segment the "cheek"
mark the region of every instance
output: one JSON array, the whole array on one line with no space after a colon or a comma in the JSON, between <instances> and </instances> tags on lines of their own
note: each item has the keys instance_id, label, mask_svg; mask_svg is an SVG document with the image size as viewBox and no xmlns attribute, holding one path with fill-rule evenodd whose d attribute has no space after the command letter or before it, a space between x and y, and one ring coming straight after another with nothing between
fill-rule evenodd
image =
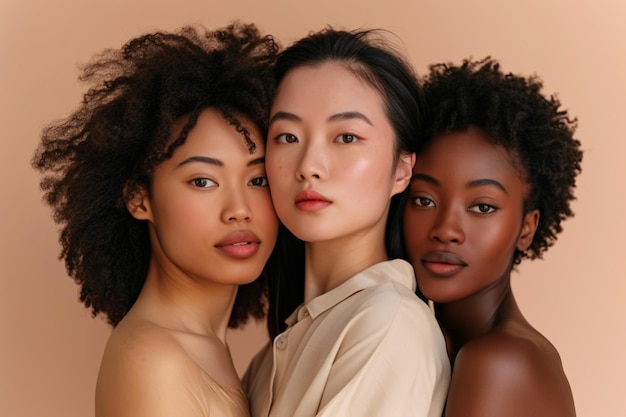
<instances>
[{"instance_id":1,"label":"cheek","mask_svg":"<svg viewBox=\"0 0 626 417\"><path fill-rule=\"evenodd\" d=\"M343 171L343 173L354 177L358 179L361 178L365 179L371 177L376 178L380 178L383 176L374 174L382 172L378 165L380 165L376 159L377 158L362 158L356 157L350 158L338 157L334 162L336 169Z\"/></svg>"},{"instance_id":2,"label":"cheek","mask_svg":"<svg viewBox=\"0 0 626 417\"><path fill-rule=\"evenodd\" d=\"M206 199L201 197L201 194L189 190L188 185L182 185L176 180L163 178L163 176L158 178L155 176L154 183L161 185L153 190L153 197L152 205L155 214L161 222L166 221L170 223L179 223L183 225L193 222L203 215L208 215L207 211L208 207Z\"/></svg>"},{"instance_id":3,"label":"cheek","mask_svg":"<svg viewBox=\"0 0 626 417\"><path fill-rule=\"evenodd\" d=\"M268 251L268 256L276 242L278 231L278 219L270 197L268 192L266 196L256 199L253 203L255 208L254 211L254 218L259 232L263 234L259 236L265 244L264 246Z\"/></svg>"},{"instance_id":4,"label":"cheek","mask_svg":"<svg viewBox=\"0 0 626 417\"><path fill-rule=\"evenodd\" d=\"M391 161L381 155L371 155L363 156L355 153L347 156L345 154L339 155L333 160L332 175L338 180L343 180L349 184L349 192L353 193L356 199L380 201L385 204L390 197L390 190L392 189L394 181L392 174L392 166Z\"/></svg>"},{"instance_id":5,"label":"cheek","mask_svg":"<svg viewBox=\"0 0 626 417\"><path fill-rule=\"evenodd\" d=\"M284 155L284 152L276 151L266 156L266 160L265 167L270 188L275 191L282 187L285 183L293 177L295 170L295 163L294 165L295 158Z\"/></svg>"},{"instance_id":6,"label":"cheek","mask_svg":"<svg viewBox=\"0 0 626 417\"><path fill-rule=\"evenodd\" d=\"M413 255L423 237L424 232L423 231L425 226L424 221L411 210L411 208L406 208L403 220L403 226L405 245L409 256Z\"/></svg>"},{"instance_id":7,"label":"cheek","mask_svg":"<svg viewBox=\"0 0 626 417\"><path fill-rule=\"evenodd\" d=\"M191 248L192 251L204 247L205 238L210 235L202 232L213 228L215 214L208 211L206 205L203 207L189 200L176 204L162 205L160 210L155 212L154 225L159 243L166 253L175 254L181 254L182 248Z\"/></svg>"},{"instance_id":8,"label":"cheek","mask_svg":"<svg viewBox=\"0 0 626 417\"><path fill-rule=\"evenodd\" d=\"M215 218L219 216L219 212L217 207L206 202L197 201L190 199L189 200L176 204L172 204L167 214L169 223L177 226L182 230L186 230L193 231L198 229L201 225L205 225L213 223Z\"/></svg>"},{"instance_id":9,"label":"cheek","mask_svg":"<svg viewBox=\"0 0 626 417\"><path fill-rule=\"evenodd\" d=\"M471 231L468 231L468 236L473 236L477 241L477 245L484 254L485 262L499 269L505 263L507 266L513 254L518 233L517 229L510 226L500 224L496 225L501 227L484 227L484 225L475 225Z\"/></svg>"},{"instance_id":10,"label":"cheek","mask_svg":"<svg viewBox=\"0 0 626 417\"><path fill-rule=\"evenodd\" d=\"M278 221L274 207L269 193L266 195L257 197L253 204L255 217L259 220L262 225L267 225L269 229L273 227L278 228Z\"/></svg>"}]
</instances>

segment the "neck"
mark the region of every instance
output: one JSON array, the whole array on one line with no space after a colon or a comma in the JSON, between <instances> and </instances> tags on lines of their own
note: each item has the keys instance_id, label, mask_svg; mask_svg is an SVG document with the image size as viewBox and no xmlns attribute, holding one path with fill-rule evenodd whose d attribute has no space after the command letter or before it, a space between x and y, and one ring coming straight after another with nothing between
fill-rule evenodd
<instances>
[{"instance_id":1,"label":"neck","mask_svg":"<svg viewBox=\"0 0 626 417\"><path fill-rule=\"evenodd\" d=\"M447 303L434 303L435 314L446 339L448 354L452 363L460 349L468 342L489 332L505 321L522 316L513 295L510 284L510 272L491 286L480 292L464 299Z\"/></svg>"},{"instance_id":2,"label":"neck","mask_svg":"<svg viewBox=\"0 0 626 417\"><path fill-rule=\"evenodd\" d=\"M361 235L321 242L305 242L305 292L304 303L308 302L314 298L335 288L359 272L375 264L388 260L384 242L384 228L381 230L370 230L366 236Z\"/></svg>"},{"instance_id":3,"label":"neck","mask_svg":"<svg viewBox=\"0 0 626 417\"><path fill-rule=\"evenodd\" d=\"M203 282L199 279L194 279L177 269L173 271L162 267L152 260L147 277L136 305L145 312L146 318L160 326L173 330L209 336L216 336L225 344L226 331L228 323L236 295L238 286Z\"/></svg>"}]
</instances>

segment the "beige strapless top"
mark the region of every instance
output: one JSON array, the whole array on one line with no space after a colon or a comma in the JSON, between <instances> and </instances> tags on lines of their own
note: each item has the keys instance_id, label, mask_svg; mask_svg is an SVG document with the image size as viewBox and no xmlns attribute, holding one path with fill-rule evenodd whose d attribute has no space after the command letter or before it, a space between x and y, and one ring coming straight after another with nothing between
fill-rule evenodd
<instances>
[{"instance_id":1,"label":"beige strapless top","mask_svg":"<svg viewBox=\"0 0 626 417\"><path fill-rule=\"evenodd\" d=\"M199 409L199 415L215 417L250 417L249 407L247 398L242 389L231 388L222 386L218 383L207 373L200 369L204 385L199 389L191 391L196 392L194 396Z\"/></svg>"}]
</instances>

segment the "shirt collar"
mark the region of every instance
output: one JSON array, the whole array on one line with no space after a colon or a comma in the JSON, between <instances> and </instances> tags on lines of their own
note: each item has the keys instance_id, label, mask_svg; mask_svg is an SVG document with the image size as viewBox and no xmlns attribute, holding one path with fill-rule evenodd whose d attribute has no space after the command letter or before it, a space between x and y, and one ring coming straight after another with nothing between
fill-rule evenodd
<instances>
[{"instance_id":1,"label":"shirt collar","mask_svg":"<svg viewBox=\"0 0 626 417\"><path fill-rule=\"evenodd\" d=\"M353 276L332 290L318 296L305 305L298 307L285 321L288 326L292 325L303 318L310 315L313 320L320 314L338 304L352 295L364 289L388 282L395 282L408 288L414 293L416 289L416 282L413 267L407 262L401 259L395 259L375 264Z\"/></svg>"}]
</instances>

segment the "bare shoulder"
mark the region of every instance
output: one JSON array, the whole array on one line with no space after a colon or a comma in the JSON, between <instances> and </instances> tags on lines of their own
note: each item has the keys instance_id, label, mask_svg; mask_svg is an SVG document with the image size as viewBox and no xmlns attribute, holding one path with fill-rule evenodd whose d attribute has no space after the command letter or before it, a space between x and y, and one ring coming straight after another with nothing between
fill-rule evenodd
<instances>
[{"instance_id":1,"label":"bare shoulder","mask_svg":"<svg viewBox=\"0 0 626 417\"><path fill-rule=\"evenodd\" d=\"M574 406L570 387L564 372L558 352L551 343L532 328L521 331L496 330L469 342L459 351L454 364L448 407L446 416L463 415L467 416L480 415L484 417L493 415L522 416L575 416ZM477 410L473 414L467 410Z\"/></svg>"},{"instance_id":2,"label":"bare shoulder","mask_svg":"<svg viewBox=\"0 0 626 417\"><path fill-rule=\"evenodd\" d=\"M139 323L114 330L106 346L99 373L96 390L96 413L97 417L112 416L145 416L160 412L167 416L167 410L181 404L193 408L193 403L189 397L192 392L188 388L199 385L195 382L201 378L198 368L177 341L164 330L152 325Z\"/></svg>"},{"instance_id":3,"label":"bare shoulder","mask_svg":"<svg viewBox=\"0 0 626 417\"><path fill-rule=\"evenodd\" d=\"M538 334L514 334L504 331L493 331L467 343L461 350L457 358L457 365L464 366L476 366L482 369L490 370L496 374L500 372L504 373L510 377L517 374L520 378L527 378L537 374L541 375L546 372L550 372L550 368L546 369L546 364L558 365L560 368L560 358L557 351L549 341Z\"/></svg>"},{"instance_id":4,"label":"bare shoulder","mask_svg":"<svg viewBox=\"0 0 626 417\"><path fill-rule=\"evenodd\" d=\"M184 363L189 359L185 351L177 341L168 331L152 324L139 322L129 326L115 328L108 341L103 358L103 366L110 364L119 366L128 371L132 371L150 364L149 369L154 370L162 365L155 362L167 362L177 365Z\"/></svg>"}]
</instances>

